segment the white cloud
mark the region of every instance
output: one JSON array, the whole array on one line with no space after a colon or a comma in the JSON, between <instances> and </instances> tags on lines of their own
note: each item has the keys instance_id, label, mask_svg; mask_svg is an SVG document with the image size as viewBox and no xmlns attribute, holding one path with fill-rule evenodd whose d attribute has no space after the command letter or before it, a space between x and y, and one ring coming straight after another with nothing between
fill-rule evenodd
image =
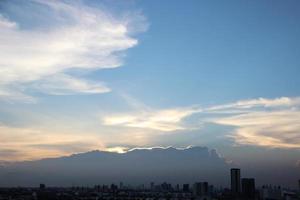
<instances>
[{"instance_id":1,"label":"white cloud","mask_svg":"<svg viewBox=\"0 0 300 200\"><path fill-rule=\"evenodd\" d=\"M195 120L190 124L187 118L196 114L201 124L206 122L218 124L224 126L232 126L233 132L229 133L225 133L227 137L233 138L236 144L243 145L250 145L277 148L300 148L300 97L291 98L287 97L280 97L282 98L268 99L264 98L245 100L227 104L212 106L200 109L198 106L182 108L158 109L152 109L131 98L125 98L138 111L120 114L114 114L105 116L102 120L105 125L121 127L138 128L147 130L151 129L154 131L166 132L183 131L203 127L195 124Z\"/></svg>"},{"instance_id":2,"label":"white cloud","mask_svg":"<svg viewBox=\"0 0 300 200\"><path fill-rule=\"evenodd\" d=\"M6 28L9 29L13 29L17 27L16 23L14 22L12 22L5 18L1 15L0 16L0 27Z\"/></svg>"},{"instance_id":3,"label":"white cloud","mask_svg":"<svg viewBox=\"0 0 300 200\"><path fill-rule=\"evenodd\" d=\"M28 96L25 91L33 85L38 86L42 86L38 89L45 93L55 94L74 93L101 93L110 91L107 87L100 82L97 83L74 76L68 75L71 70L75 69L83 71L87 71L108 68L114 68L122 65L122 52L138 44L138 41L131 36L131 21L137 21L136 18L141 18L141 15L127 15L127 17L119 18L114 17L109 13L102 9L89 7L77 1L71 1L68 3L61 1L43 1L31 0L24 3L38 4L40 8L47 8L48 14L33 17L38 18L43 18L50 23L45 29L45 24L40 27L33 26L25 29L20 26L20 22L12 20L0 14L0 92L1 98L16 99ZM29 10L23 11L29 15L34 14ZM19 11L22 9L14 9Z\"/></svg>"},{"instance_id":4,"label":"white cloud","mask_svg":"<svg viewBox=\"0 0 300 200\"><path fill-rule=\"evenodd\" d=\"M133 111L126 113L118 113L108 114L104 116L101 116L101 120L104 125L110 126L114 126L132 128L136 128L143 129L147 131L152 130L151 133L154 131L170 132L174 131L179 130L191 129L191 127L185 126L183 122L185 118L190 116L195 113L201 112L201 108L197 106L186 107L165 109L154 109L146 105L128 94L122 93L121 97L128 105Z\"/></svg>"},{"instance_id":5,"label":"white cloud","mask_svg":"<svg viewBox=\"0 0 300 200\"><path fill-rule=\"evenodd\" d=\"M189 108L176 108L172 109L154 110L146 110L142 112L136 113L119 114L110 116L103 117L103 121L104 125L117 126L121 126L137 128L152 129L166 132L180 130L189 129L183 125L182 122L185 118L191 115L200 111L200 109L191 107Z\"/></svg>"},{"instance_id":6,"label":"white cloud","mask_svg":"<svg viewBox=\"0 0 300 200\"><path fill-rule=\"evenodd\" d=\"M251 145L275 148L300 148L300 110L299 112L300 104L300 98L298 97L291 98L287 97L280 97L282 98L268 99L262 98L250 100L237 101L236 103L214 106L206 110L216 113L229 113L229 115L207 119L210 121L222 125L233 126L234 130L230 136L237 144L244 145Z\"/></svg>"},{"instance_id":7,"label":"white cloud","mask_svg":"<svg viewBox=\"0 0 300 200\"><path fill-rule=\"evenodd\" d=\"M236 143L244 145L252 145L269 147L288 148L300 148L300 111L293 111L285 110L283 111L255 112L251 112L243 114L227 117L220 118L215 120L214 122L219 124L226 125L235 126L236 128L231 136L235 141Z\"/></svg>"}]
</instances>

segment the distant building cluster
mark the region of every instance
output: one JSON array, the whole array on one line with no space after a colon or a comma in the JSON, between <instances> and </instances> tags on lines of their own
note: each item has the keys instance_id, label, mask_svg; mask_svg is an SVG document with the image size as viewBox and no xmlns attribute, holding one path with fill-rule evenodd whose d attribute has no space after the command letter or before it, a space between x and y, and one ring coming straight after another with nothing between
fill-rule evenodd
<instances>
[{"instance_id":1,"label":"distant building cluster","mask_svg":"<svg viewBox=\"0 0 300 200\"><path fill-rule=\"evenodd\" d=\"M299 186L298 190L285 189L278 186L265 185L259 188L255 187L255 178L241 178L241 169L234 168L230 170L231 188L217 188L207 182L197 182L191 185L190 184L174 185L166 182L159 184L152 182L147 186L143 185L134 187L126 185L121 181L118 185L114 184L108 185L97 185L93 187L48 187L44 184L40 184L39 188L26 188L22 187L12 188L0 188L0 200L300 200L300 179L298 181Z\"/></svg>"}]
</instances>

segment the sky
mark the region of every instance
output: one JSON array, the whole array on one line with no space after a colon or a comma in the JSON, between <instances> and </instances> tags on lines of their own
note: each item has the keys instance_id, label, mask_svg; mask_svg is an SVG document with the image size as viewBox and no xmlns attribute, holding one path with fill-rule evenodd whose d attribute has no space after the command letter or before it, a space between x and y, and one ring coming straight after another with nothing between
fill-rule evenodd
<instances>
[{"instance_id":1,"label":"sky","mask_svg":"<svg viewBox=\"0 0 300 200\"><path fill-rule=\"evenodd\" d=\"M51 0L1 0L0 5L0 161L15 161L30 160L67 155L99 149L109 151L124 152L131 148L203 146L216 150L230 162L261 166L265 163L285 163L291 166L300 167L300 39L300 2L296 0L210 1L190 0L186 1L104 0L59 1Z\"/></svg>"}]
</instances>

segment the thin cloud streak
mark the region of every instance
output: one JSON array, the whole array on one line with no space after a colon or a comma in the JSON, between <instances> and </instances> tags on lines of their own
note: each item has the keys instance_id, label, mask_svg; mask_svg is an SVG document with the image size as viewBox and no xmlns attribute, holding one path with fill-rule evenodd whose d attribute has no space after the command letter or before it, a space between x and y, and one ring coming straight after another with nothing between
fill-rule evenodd
<instances>
[{"instance_id":1,"label":"thin cloud streak","mask_svg":"<svg viewBox=\"0 0 300 200\"><path fill-rule=\"evenodd\" d=\"M45 91L49 94L56 95L62 95L73 94L74 92L75 91L79 93L86 94L93 94L110 92L112 90L103 84L105 83L91 81L78 78L75 78L71 76L63 74L59 74L61 75L57 75L50 77L48 77L34 84L32 88L35 88L39 90Z\"/></svg>"},{"instance_id":2,"label":"thin cloud streak","mask_svg":"<svg viewBox=\"0 0 300 200\"><path fill-rule=\"evenodd\" d=\"M263 98L253 99L237 101L238 102L228 104L213 106L206 109L208 111L216 111L230 109L235 109L233 110L242 109L249 109L257 107L264 107L269 108L282 107L286 107L299 106L300 104L300 98L298 97L293 98L285 97L281 97L279 98L271 99Z\"/></svg>"}]
</instances>

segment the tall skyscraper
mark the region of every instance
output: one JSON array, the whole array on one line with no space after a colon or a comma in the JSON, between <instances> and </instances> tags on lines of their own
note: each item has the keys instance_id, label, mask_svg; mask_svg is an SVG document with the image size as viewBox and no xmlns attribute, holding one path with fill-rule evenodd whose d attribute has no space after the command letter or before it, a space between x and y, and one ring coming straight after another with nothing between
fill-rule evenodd
<instances>
[{"instance_id":1,"label":"tall skyscraper","mask_svg":"<svg viewBox=\"0 0 300 200\"><path fill-rule=\"evenodd\" d=\"M245 198L254 199L255 197L255 179L251 178L243 178L241 182L242 184L242 193Z\"/></svg>"},{"instance_id":2,"label":"tall skyscraper","mask_svg":"<svg viewBox=\"0 0 300 200\"><path fill-rule=\"evenodd\" d=\"M234 168L232 168L231 171L231 188L232 194L237 195L241 192L241 190L240 169Z\"/></svg>"}]
</instances>

